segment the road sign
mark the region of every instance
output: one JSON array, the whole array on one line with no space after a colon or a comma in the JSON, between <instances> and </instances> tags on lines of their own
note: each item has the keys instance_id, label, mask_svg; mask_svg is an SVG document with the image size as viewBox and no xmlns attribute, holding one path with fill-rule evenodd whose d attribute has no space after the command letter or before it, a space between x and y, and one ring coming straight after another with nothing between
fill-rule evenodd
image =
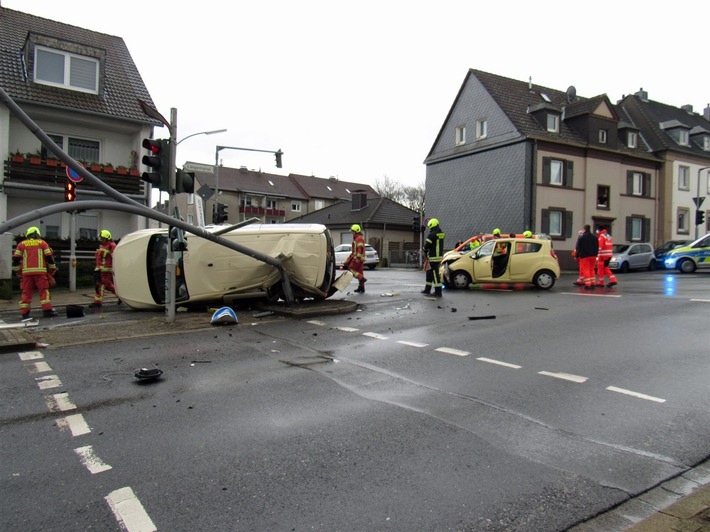
<instances>
[{"instance_id":1,"label":"road sign","mask_svg":"<svg viewBox=\"0 0 710 532\"><path fill-rule=\"evenodd\" d=\"M705 199L704 195L703 197L694 197L693 200L697 208L701 207Z\"/></svg>"},{"instance_id":2,"label":"road sign","mask_svg":"<svg viewBox=\"0 0 710 532\"><path fill-rule=\"evenodd\" d=\"M197 195L202 198L203 201L207 201L214 193L213 189L209 187L209 186L205 184L197 191Z\"/></svg>"},{"instance_id":3,"label":"road sign","mask_svg":"<svg viewBox=\"0 0 710 532\"><path fill-rule=\"evenodd\" d=\"M80 183L83 179L83 177L81 176L75 171L68 166L66 168L66 174L69 180L70 180L75 183ZM78 162L77 164L81 165L83 168L84 166L82 163Z\"/></svg>"}]
</instances>

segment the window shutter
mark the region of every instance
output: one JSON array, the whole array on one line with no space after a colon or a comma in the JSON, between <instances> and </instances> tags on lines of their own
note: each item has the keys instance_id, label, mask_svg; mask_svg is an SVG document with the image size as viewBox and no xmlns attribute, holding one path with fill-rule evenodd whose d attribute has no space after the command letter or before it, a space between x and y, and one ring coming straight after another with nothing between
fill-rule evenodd
<instances>
[{"instance_id":1,"label":"window shutter","mask_svg":"<svg viewBox=\"0 0 710 532\"><path fill-rule=\"evenodd\" d=\"M547 234L549 234L549 215L550 211L548 209L544 209L542 210L541 219L541 229L542 233Z\"/></svg>"},{"instance_id":2,"label":"window shutter","mask_svg":"<svg viewBox=\"0 0 710 532\"><path fill-rule=\"evenodd\" d=\"M550 184L551 161L550 157L543 157L542 172L542 180L543 184ZM549 221L549 216L548 219Z\"/></svg>"},{"instance_id":3,"label":"window shutter","mask_svg":"<svg viewBox=\"0 0 710 532\"><path fill-rule=\"evenodd\" d=\"M642 226L643 228L643 238L644 242L650 242L650 238L651 220L647 218L645 218L644 217Z\"/></svg>"},{"instance_id":4,"label":"window shutter","mask_svg":"<svg viewBox=\"0 0 710 532\"><path fill-rule=\"evenodd\" d=\"M625 230L626 231L625 236L626 241L631 242L632 240L632 217L626 217Z\"/></svg>"},{"instance_id":5,"label":"window shutter","mask_svg":"<svg viewBox=\"0 0 710 532\"><path fill-rule=\"evenodd\" d=\"M648 197L652 196L651 195L651 175L648 173L644 173L643 176L643 196Z\"/></svg>"},{"instance_id":6,"label":"window shutter","mask_svg":"<svg viewBox=\"0 0 710 532\"><path fill-rule=\"evenodd\" d=\"M573 217L573 211L565 211L564 216L564 224L563 233L566 239L572 237Z\"/></svg>"},{"instance_id":7,"label":"window shutter","mask_svg":"<svg viewBox=\"0 0 710 532\"><path fill-rule=\"evenodd\" d=\"M569 187L573 187L573 168L574 164L573 161L565 161L565 174L563 184L563 186Z\"/></svg>"},{"instance_id":8,"label":"window shutter","mask_svg":"<svg viewBox=\"0 0 710 532\"><path fill-rule=\"evenodd\" d=\"M628 172L627 170L627 178L626 183L627 181L627 187L626 194L628 195L632 195L633 193L633 172L629 170Z\"/></svg>"}]
</instances>

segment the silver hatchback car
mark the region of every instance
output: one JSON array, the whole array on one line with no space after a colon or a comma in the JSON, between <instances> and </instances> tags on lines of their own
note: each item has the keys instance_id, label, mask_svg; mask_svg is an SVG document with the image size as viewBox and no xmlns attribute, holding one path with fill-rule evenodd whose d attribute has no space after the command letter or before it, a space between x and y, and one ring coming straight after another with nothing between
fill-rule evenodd
<instances>
[{"instance_id":1,"label":"silver hatchback car","mask_svg":"<svg viewBox=\"0 0 710 532\"><path fill-rule=\"evenodd\" d=\"M648 243L634 243L630 244L614 244L612 249L613 255L609 264L609 268L614 271L618 271L624 273L634 269L646 269L653 272L656 268L656 260L653 247Z\"/></svg>"}]
</instances>

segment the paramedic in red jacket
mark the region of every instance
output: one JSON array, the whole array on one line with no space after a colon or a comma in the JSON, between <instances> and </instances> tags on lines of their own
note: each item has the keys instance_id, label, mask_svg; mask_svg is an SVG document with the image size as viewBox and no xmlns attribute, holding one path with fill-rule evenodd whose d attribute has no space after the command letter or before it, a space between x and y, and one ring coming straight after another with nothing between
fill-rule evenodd
<instances>
[{"instance_id":1,"label":"paramedic in red jacket","mask_svg":"<svg viewBox=\"0 0 710 532\"><path fill-rule=\"evenodd\" d=\"M602 226L597 232L598 244L597 271L597 287L604 287L605 276L609 278L609 282L606 287L612 287L617 285L617 279L609 267L609 264L613 254L613 238L608 234L606 226Z\"/></svg>"}]
</instances>

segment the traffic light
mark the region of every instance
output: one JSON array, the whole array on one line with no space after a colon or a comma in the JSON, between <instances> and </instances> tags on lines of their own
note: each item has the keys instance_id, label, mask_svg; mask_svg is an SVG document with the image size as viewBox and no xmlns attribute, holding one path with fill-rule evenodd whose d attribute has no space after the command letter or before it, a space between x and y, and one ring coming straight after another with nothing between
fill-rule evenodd
<instances>
[{"instance_id":1,"label":"traffic light","mask_svg":"<svg viewBox=\"0 0 710 532\"><path fill-rule=\"evenodd\" d=\"M64 188L64 202L72 202L76 200L76 184L70 180L66 180Z\"/></svg>"},{"instance_id":2,"label":"traffic light","mask_svg":"<svg viewBox=\"0 0 710 532\"><path fill-rule=\"evenodd\" d=\"M278 168L282 168L282 158L283 152L279 149L278 151L273 154L275 154L276 166Z\"/></svg>"},{"instance_id":3,"label":"traffic light","mask_svg":"<svg viewBox=\"0 0 710 532\"><path fill-rule=\"evenodd\" d=\"M154 139L144 138L142 145L146 149L151 153L148 155L144 155L141 162L153 170L150 172L143 172L142 179L161 191L168 191L169 187L169 165L170 167L169 152L170 147L168 139Z\"/></svg>"},{"instance_id":4,"label":"traffic light","mask_svg":"<svg viewBox=\"0 0 710 532\"><path fill-rule=\"evenodd\" d=\"M225 204L217 203L215 205L215 210L213 214L213 223L220 224L228 221L227 207Z\"/></svg>"},{"instance_id":5,"label":"traffic light","mask_svg":"<svg viewBox=\"0 0 710 532\"><path fill-rule=\"evenodd\" d=\"M412 226L412 230L417 231L419 231L421 227L420 217L419 216L415 216L413 217Z\"/></svg>"},{"instance_id":6,"label":"traffic light","mask_svg":"<svg viewBox=\"0 0 710 532\"><path fill-rule=\"evenodd\" d=\"M182 170L176 170L176 193L194 193L194 186L195 172L186 172Z\"/></svg>"},{"instance_id":7,"label":"traffic light","mask_svg":"<svg viewBox=\"0 0 710 532\"><path fill-rule=\"evenodd\" d=\"M698 225L702 225L705 221L705 211L699 209L697 210L696 211L696 217L695 224Z\"/></svg>"},{"instance_id":8,"label":"traffic light","mask_svg":"<svg viewBox=\"0 0 710 532\"><path fill-rule=\"evenodd\" d=\"M182 252L187 251L187 240L183 230L177 227L170 227L169 232L170 242L172 251Z\"/></svg>"}]
</instances>

